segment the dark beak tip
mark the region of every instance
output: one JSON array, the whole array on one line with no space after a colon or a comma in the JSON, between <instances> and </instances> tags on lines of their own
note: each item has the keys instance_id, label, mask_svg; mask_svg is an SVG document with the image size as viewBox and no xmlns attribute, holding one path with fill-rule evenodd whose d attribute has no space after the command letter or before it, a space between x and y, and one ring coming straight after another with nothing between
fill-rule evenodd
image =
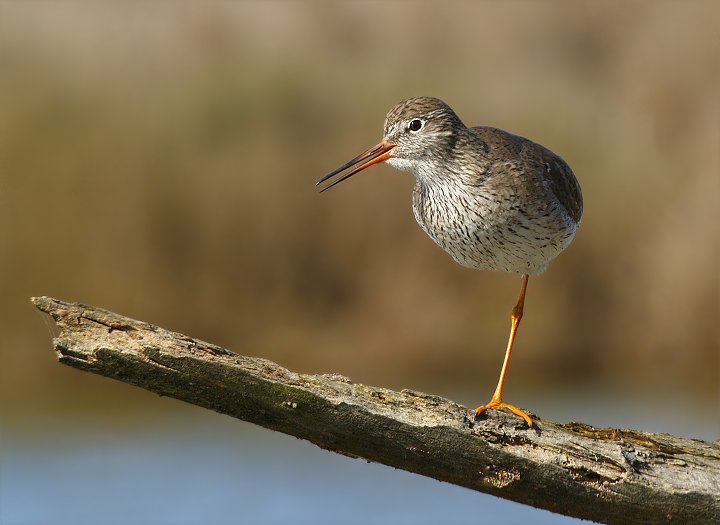
<instances>
[{"instance_id":1,"label":"dark beak tip","mask_svg":"<svg viewBox=\"0 0 720 525\"><path fill-rule=\"evenodd\" d=\"M366 162L321 189L320 193L325 191L345 180L353 175L378 162L387 160L389 151L396 146L393 144L389 144L385 142L381 142L362 153L345 164L319 180L316 184L316 188L331 178L352 167L366 160Z\"/></svg>"}]
</instances>

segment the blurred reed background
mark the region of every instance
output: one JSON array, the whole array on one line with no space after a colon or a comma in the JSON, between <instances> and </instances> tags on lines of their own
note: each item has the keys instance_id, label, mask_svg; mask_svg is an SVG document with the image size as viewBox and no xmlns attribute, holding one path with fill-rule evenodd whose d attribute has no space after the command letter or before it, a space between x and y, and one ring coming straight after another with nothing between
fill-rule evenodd
<instances>
[{"instance_id":1,"label":"blurred reed background","mask_svg":"<svg viewBox=\"0 0 720 525\"><path fill-rule=\"evenodd\" d=\"M101 3L1 2L0 9L0 324L2 331L0 401L5 431L39 430L46 418L111 426L144 414L150 419L176 414L192 419L199 411L126 386L60 367L50 347L50 333L27 299L42 294L97 305L309 373L340 372L361 383L430 391L474 406L488 400L497 378L519 280L516 276L469 271L457 265L415 225L409 201L413 178L383 165L321 196L314 181L380 138L385 112L401 98L430 94L446 100L468 125L494 125L538 141L566 158L584 188L585 215L573 245L529 286L526 312L506 390L507 399L542 415L612 425L586 411L582 400L590 398L613 414L652 411L652 430L665 430L674 416L687 423L685 435L718 433L718 231L719 227L718 6L711 2L524 2L436 3L384 2ZM553 401L570 407L554 413Z\"/></svg>"}]
</instances>

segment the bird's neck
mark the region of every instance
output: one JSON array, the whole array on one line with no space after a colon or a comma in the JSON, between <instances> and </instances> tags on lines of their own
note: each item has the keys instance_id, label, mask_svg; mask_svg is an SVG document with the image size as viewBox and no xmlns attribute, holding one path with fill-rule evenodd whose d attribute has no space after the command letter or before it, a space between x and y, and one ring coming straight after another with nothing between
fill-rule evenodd
<instances>
[{"instance_id":1,"label":"bird's neck","mask_svg":"<svg viewBox=\"0 0 720 525\"><path fill-rule=\"evenodd\" d=\"M490 167L491 162L485 153L487 149L485 144L474 134L461 134L451 148L443 151L441 155L429 155L421 160L409 163L405 169L414 175L418 184L428 186L462 187L467 186L475 187Z\"/></svg>"}]
</instances>

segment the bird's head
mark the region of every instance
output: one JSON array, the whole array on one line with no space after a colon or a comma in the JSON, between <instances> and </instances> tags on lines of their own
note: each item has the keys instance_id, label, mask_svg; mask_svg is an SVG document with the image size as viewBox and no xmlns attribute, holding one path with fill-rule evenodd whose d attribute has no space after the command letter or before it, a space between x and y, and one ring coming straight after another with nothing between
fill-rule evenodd
<instances>
[{"instance_id":1,"label":"bird's head","mask_svg":"<svg viewBox=\"0 0 720 525\"><path fill-rule=\"evenodd\" d=\"M415 97L399 103L388 112L384 126L384 136L381 142L367 150L318 181L319 185L349 168L354 168L320 190L324 191L374 164L385 162L398 169L411 172L417 176L422 172L424 167L441 162L450 155L459 133L466 128L453 110L443 101L433 97Z\"/></svg>"}]
</instances>

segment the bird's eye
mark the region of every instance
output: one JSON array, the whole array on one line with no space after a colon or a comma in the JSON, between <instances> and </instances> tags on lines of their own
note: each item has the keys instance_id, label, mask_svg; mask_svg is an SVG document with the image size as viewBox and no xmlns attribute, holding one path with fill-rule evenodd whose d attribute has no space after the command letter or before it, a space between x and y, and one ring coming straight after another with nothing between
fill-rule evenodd
<instances>
[{"instance_id":1,"label":"bird's eye","mask_svg":"<svg viewBox=\"0 0 720 525\"><path fill-rule=\"evenodd\" d=\"M408 129L412 132L416 132L420 130L423 126L424 124L422 120L418 119L414 119L410 121L408 125Z\"/></svg>"}]
</instances>

